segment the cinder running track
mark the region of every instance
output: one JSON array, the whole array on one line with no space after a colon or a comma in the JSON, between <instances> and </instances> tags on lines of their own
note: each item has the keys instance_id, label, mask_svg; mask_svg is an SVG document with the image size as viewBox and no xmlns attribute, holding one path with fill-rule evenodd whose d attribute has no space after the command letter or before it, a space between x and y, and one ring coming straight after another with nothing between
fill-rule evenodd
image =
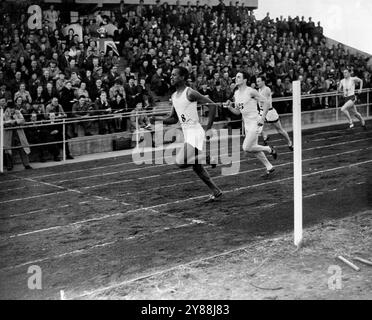
<instances>
[{"instance_id":1,"label":"cinder running track","mask_svg":"<svg viewBox=\"0 0 372 320\"><path fill-rule=\"evenodd\" d=\"M143 277L215 255L288 230L293 229L293 156L286 146L284 140L277 136L271 136L271 143L277 147L279 158L274 164L278 171L269 181L261 178L262 168L255 158L248 157L241 153L240 171L237 175L221 176L221 166L208 170L225 193L222 201L211 204L202 204L208 195L208 190L197 178L191 170L182 171L171 165L135 165L130 156L98 160L7 174L0 176L0 299L60 299L60 290L64 290L67 299L87 298L91 295L131 282L139 281ZM350 132L344 125L303 131L304 226L309 226L322 221L349 216L372 207L372 185L371 181L372 163L372 131L363 131L359 126ZM28 267L38 265L42 271L42 290L28 290ZM366 124L372 126L371 120Z\"/></svg>"}]
</instances>

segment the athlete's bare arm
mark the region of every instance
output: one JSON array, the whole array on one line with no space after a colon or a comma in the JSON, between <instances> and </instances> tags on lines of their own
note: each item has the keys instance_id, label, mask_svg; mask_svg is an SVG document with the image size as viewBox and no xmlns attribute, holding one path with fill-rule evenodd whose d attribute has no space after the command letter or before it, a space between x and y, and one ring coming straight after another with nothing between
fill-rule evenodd
<instances>
[{"instance_id":1,"label":"athlete's bare arm","mask_svg":"<svg viewBox=\"0 0 372 320\"><path fill-rule=\"evenodd\" d=\"M229 111L236 115L240 115L241 114L240 110L233 107L233 102L232 102L229 100L223 105L227 107Z\"/></svg>"},{"instance_id":2,"label":"athlete's bare arm","mask_svg":"<svg viewBox=\"0 0 372 320\"><path fill-rule=\"evenodd\" d=\"M354 77L354 81L357 83L359 83L359 93L361 93L361 91L363 88L363 80L358 77Z\"/></svg>"},{"instance_id":3,"label":"athlete's bare arm","mask_svg":"<svg viewBox=\"0 0 372 320\"><path fill-rule=\"evenodd\" d=\"M257 102L262 104L262 116L259 123L264 124L265 119L269 108L269 103L268 99L267 99L256 90L254 88L251 92L251 95Z\"/></svg>"},{"instance_id":4,"label":"athlete's bare arm","mask_svg":"<svg viewBox=\"0 0 372 320\"><path fill-rule=\"evenodd\" d=\"M343 88L343 84L342 83L344 82L340 81L338 87L338 91L341 92L342 92Z\"/></svg>"},{"instance_id":5,"label":"athlete's bare arm","mask_svg":"<svg viewBox=\"0 0 372 320\"><path fill-rule=\"evenodd\" d=\"M208 117L208 121L206 129L207 131L211 129L215 118L216 109L216 105L212 100L205 96L204 96L197 91L190 88L189 88L187 92L187 96L188 100L192 102L196 102L200 104L207 104L209 110Z\"/></svg>"},{"instance_id":6,"label":"athlete's bare arm","mask_svg":"<svg viewBox=\"0 0 372 320\"><path fill-rule=\"evenodd\" d=\"M172 109L170 114L167 118L159 117L154 116L150 118L150 123L153 124L154 124L156 120L160 120L164 123L162 124L170 125L178 123L179 120L176 112L174 107L172 105Z\"/></svg>"}]
</instances>

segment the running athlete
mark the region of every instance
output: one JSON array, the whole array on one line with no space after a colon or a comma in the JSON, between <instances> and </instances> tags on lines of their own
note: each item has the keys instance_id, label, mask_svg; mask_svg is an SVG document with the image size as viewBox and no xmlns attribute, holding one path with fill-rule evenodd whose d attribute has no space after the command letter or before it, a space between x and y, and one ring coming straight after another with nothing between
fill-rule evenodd
<instances>
[{"instance_id":1,"label":"running athlete","mask_svg":"<svg viewBox=\"0 0 372 320\"><path fill-rule=\"evenodd\" d=\"M203 149L205 137L209 138L213 136L211 130L216 110L216 105L213 105L213 101L191 88L187 87L185 83L188 78L188 72L186 68L178 66L173 69L171 75L171 84L175 86L176 90L171 97L173 107L169 117L162 120L164 124L176 124L180 121L184 136L184 145L179 151L176 156L176 163L179 168L183 169L192 166L194 171L199 177L209 188L213 194L204 202L213 202L222 196L222 192L212 180L201 162L204 155L200 154ZM205 132L200 123L197 110L197 103L208 104L209 109L207 131ZM151 120L152 124L155 120L154 116ZM206 157L207 163L211 161Z\"/></svg>"},{"instance_id":2,"label":"running athlete","mask_svg":"<svg viewBox=\"0 0 372 320\"><path fill-rule=\"evenodd\" d=\"M286 140L288 144L289 149L293 152L293 145L291 140L287 132L283 128L281 124L279 116L275 108L272 107L272 93L270 88L265 85L266 80L264 76L258 76L256 80L257 86L258 86L260 95L266 98L269 104L269 108L264 122L274 125L278 133L282 135ZM269 138L268 134L264 131L265 125L262 131L262 135L264 140L264 144L267 145ZM260 114L262 115L263 109L263 103L259 103L260 110Z\"/></svg>"},{"instance_id":3,"label":"running athlete","mask_svg":"<svg viewBox=\"0 0 372 320\"><path fill-rule=\"evenodd\" d=\"M363 82L360 78L356 77L351 77L349 69L345 69L343 72L344 76L339 85L338 89L339 91L343 90L345 101L344 105L341 108L341 110L345 115L349 121L349 127L352 128L354 127L354 124L350 114L350 110L352 110L356 118L360 120L362 126L366 131L366 125L364 120L361 115L357 110L355 104L356 100L355 91L355 83L359 83L360 85L358 93L360 94L362 90L363 86Z\"/></svg>"},{"instance_id":4,"label":"running athlete","mask_svg":"<svg viewBox=\"0 0 372 320\"><path fill-rule=\"evenodd\" d=\"M272 175L275 169L265 156L265 152L272 155L275 161L277 157L277 153L273 146L264 146L258 145L258 137L261 131L269 108L269 104L266 98L259 94L257 90L247 86L247 82L249 75L245 72L238 72L235 80L237 88L234 94L234 108L229 100L227 101L226 106L231 112L237 115L242 114L244 122L246 136L245 137L242 147L244 151L251 152L266 166L266 173L262 176L266 178ZM258 111L257 102L262 103L262 114L261 117Z\"/></svg>"}]
</instances>

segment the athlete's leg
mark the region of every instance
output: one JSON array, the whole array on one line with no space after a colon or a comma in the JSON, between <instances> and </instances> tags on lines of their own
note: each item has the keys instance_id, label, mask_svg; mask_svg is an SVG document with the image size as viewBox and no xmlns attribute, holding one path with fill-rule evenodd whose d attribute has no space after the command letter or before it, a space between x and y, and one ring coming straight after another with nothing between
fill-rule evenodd
<instances>
[{"instance_id":1,"label":"athlete's leg","mask_svg":"<svg viewBox=\"0 0 372 320\"><path fill-rule=\"evenodd\" d=\"M348 109L353 106L353 101L350 100L348 101L341 107L341 111L344 113L348 120L351 126L353 123L353 122L349 112Z\"/></svg>"},{"instance_id":2,"label":"athlete's leg","mask_svg":"<svg viewBox=\"0 0 372 320\"><path fill-rule=\"evenodd\" d=\"M255 157L260 160L261 163L265 166L267 170L271 170L273 167L271 163L269 162L264 153L265 152L271 153L272 151L271 147L267 146L266 147L257 145L258 135L255 131L246 131L246 136L244 141L243 144L243 150L246 151L254 153Z\"/></svg>"},{"instance_id":3,"label":"athlete's leg","mask_svg":"<svg viewBox=\"0 0 372 320\"><path fill-rule=\"evenodd\" d=\"M194 164L193 167L194 172L198 175L201 180L206 184L215 196L221 194L221 191L213 181L206 170L202 164Z\"/></svg>"},{"instance_id":4,"label":"athlete's leg","mask_svg":"<svg viewBox=\"0 0 372 320\"><path fill-rule=\"evenodd\" d=\"M206 170L202 164L200 164L199 154L203 153L186 142L177 155L176 160L178 167L182 168L186 168L192 165L194 171L199 177L211 190L214 196L218 196L222 194L221 190L217 186L212 180Z\"/></svg>"},{"instance_id":5,"label":"athlete's leg","mask_svg":"<svg viewBox=\"0 0 372 320\"><path fill-rule=\"evenodd\" d=\"M181 169L183 169L188 167L193 164L189 164L188 161L188 151L189 145L185 143L180 149L177 154L176 157L176 165Z\"/></svg>"},{"instance_id":6,"label":"athlete's leg","mask_svg":"<svg viewBox=\"0 0 372 320\"><path fill-rule=\"evenodd\" d=\"M269 136L266 129L267 128L267 124L265 123L262 130L261 134L264 141L265 147L267 144L267 142L269 138Z\"/></svg>"},{"instance_id":7,"label":"athlete's leg","mask_svg":"<svg viewBox=\"0 0 372 320\"><path fill-rule=\"evenodd\" d=\"M284 129L281 124L280 120L276 121L278 122L273 123L278 133L282 135L286 140L289 146L292 146L292 142L288 134Z\"/></svg>"},{"instance_id":8,"label":"athlete's leg","mask_svg":"<svg viewBox=\"0 0 372 320\"><path fill-rule=\"evenodd\" d=\"M355 105L354 103L351 109L350 107L350 112L351 110L354 114L356 118L359 118L357 119L361 122L362 126L365 126L365 121L362 116L357 110Z\"/></svg>"},{"instance_id":9,"label":"athlete's leg","mask_svg":"<svg viewBox=\"0 0 372 320\"><path fill-rule=\"evenodd\" d=\"M272 151L271 147L269 146L264 146L258 145L258 135L256 131L254 130L248 130L250 131L246 131L246 135L242 146L244 151L253 152L262 152L271 153Z\"/></svg>"}]
</instances>

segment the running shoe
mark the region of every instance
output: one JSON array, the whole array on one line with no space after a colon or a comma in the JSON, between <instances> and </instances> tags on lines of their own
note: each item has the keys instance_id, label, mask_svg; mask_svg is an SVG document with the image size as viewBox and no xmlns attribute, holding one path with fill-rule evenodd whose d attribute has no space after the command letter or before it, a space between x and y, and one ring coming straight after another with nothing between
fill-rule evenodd
<instances>
[{"instance_id":1,"label":"running shoe","mask_svg":"<svg viewBox=\"0 0 372 320\"><path fill-rule=\"evenodd\" d=\"M219 198L221 198L223 194L222 191L220 191L216 194L212 195L210 195L208 199L203 202L206 203L210 203L215 202L219 200Z\"/></svg>"},{"instance_id":2,"label":"running shoe","mask_svg":"<svg viewBox=\"0 0 372 320\"><path fill-rule=\"evenodd\" d=\"M277 152L273 146L270 146L271 150L270 154L271 154L274 160L276 160L278 156Z\"/></svg>"},{"instance_id":3,"label":"running shoe","mask_svg":"<svg viewBox=\"0 0 372 320\"><path fill-rule=\"evenodd\" d=\"M268 170L266 170L265 174L261 175L261 177L267 179L271 177L272 177L273 173L275 172L275 168L273 167L272 169Z\"/></svg>"}]
</instances>

